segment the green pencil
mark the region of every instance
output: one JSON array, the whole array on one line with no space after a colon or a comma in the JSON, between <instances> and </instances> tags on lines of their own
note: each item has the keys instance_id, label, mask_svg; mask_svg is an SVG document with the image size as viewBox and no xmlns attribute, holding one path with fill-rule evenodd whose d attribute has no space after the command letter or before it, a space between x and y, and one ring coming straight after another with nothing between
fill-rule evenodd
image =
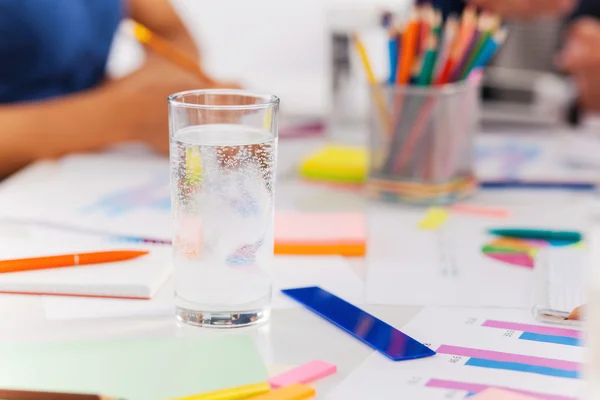
<instances>
[{"instance_id":1,"label":"green pencil","mask_svg":"<svg viewBox=\"0 0 600 400\"><path fill-rule=\"evenodd\" d=\"M562 241L569 241L576 242L581 241L583 237L581 233L572 231L557 231L533 229L493 229L488 232L494 235L508 237L527 239L553 240Z\"/></svg>"},{"instance_id":2,"label":"green pencil","mask_svg":"<svg viewBox=\"0 0 600 400\"><path fill-rule=\"evenodd\" d=\"M431 84L433 76L433 72L437 55L437 50L438 38L434 34L430 35L430 36L426 45L426 51L424 56L420 74L416 83L420 86L428 86Z\"/></svg>"},{"instance_id":3,"label":"green pencil","mask_svg":"<svg viewBox=\"0 0 600 400\"><path fill-rule=\"evenodd\" d=\"M492 36L500 25L500 20L498 16L488 14L484 14L479 21L478 30L480 35L474 48L469 57L464 69L461 73L461 79L465 79L474 67L475 63L486 43L490 40L492 40Z\"/></svg>"}]
</instances>

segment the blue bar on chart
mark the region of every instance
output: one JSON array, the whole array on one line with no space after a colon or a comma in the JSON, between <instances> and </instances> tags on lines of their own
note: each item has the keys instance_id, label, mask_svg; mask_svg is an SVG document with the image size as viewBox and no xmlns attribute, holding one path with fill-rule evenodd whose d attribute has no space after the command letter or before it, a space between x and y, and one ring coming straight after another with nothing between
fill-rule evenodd
<instances>
[{"instance_id":1,"label":"blue bar on chart","mask_svg":"<svg viewBox=\"0 0 600 400\"><path fill-rule=\"evenodd\" d=\"M533 333L529 332L523 332L519 337L519 339L524 340L541 342L548 343L558 344L572 346L581 346L583 345L580 339L576 338L561 336L546 335Z\"/></svg>"},{"instance_id":2,"label":"blue bar on chart","mask_svg":"<svg viewBox=\"0 0 600 400\"><path fill-rule=\"evenodd\" d=\"M534 365L517 363L515 362L506 362L474 358L470 358L465 365L479 367L496 369L509 370L520 372L526 372L550 376L568 378L577 379L581 376L578 371L570 370L566 370Z\"/></svg>"}]
</instances>

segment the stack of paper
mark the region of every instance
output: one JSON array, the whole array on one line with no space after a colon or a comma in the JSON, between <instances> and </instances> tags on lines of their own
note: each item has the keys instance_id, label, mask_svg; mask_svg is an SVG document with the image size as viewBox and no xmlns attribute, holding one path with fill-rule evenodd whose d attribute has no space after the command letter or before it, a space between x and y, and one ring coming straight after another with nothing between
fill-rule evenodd
<instances>
[{"instance_id":1,"label":"stack of paper","mask_svg":"<svg viewBox=\"0 0 600 400\"><path fill-rule=\"evenodd\" d=\"M277 256L273 265L265 268L273 283L272 309L282 309L300 307L298 304L280 293L281 289L293 287L310 286L320 286L354 304L364 304L364 284L341 257L305 257ZM151 300L143 301L83 298L45 297L43 302L46 318L54 320L131 317L136 316L169 316L174 314L174 286L170 279Z\"/></svg>"}]
</instances>

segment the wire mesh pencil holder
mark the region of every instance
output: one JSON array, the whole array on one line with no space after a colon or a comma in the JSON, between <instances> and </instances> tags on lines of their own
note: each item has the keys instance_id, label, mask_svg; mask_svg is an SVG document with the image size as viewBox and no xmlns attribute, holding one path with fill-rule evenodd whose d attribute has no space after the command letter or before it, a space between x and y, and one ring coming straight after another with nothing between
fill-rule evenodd
<instances>
[{"instance_id":1,"label":"wire mesh pencil holder","mask_svg":"<svg viewBox=\"0 0 600 400\"><path fill-rule=\"evenodd\" d=\"M474 192L476 185L474 174L474 138L478 129L479 113L479 84L472 82L463 82L437 87L400 86L380 85L371 87L372 96L369 135L370 147L367 192L370 197L387 201L428 205L442 205L449 204L469 196Z\"/></svg>"}]
</instances>

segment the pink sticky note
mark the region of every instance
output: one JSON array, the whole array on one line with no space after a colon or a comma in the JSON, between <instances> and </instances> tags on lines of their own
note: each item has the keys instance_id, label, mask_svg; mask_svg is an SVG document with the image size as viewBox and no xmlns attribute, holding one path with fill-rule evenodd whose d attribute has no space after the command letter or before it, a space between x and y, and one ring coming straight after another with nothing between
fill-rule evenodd
<instances>
[{"instance_id":1,"label":"pink sticky note","mask_svg":"<svg viewBox=\"0 0 600 400\"><path fill-rule=\"evenodd\" d=\"M510 216L510 211L507 209L495 207L477 205L463 204L456 204L450 207L452 212L471 215L484 216L494 218L506 218Z\"/></svg>"},{"instance_id":2,"label":"pink sticky note","mask_svg":"<svg viewBox=\"0 0 600 400\"><path fill-rule=\"evenodd\" d=\"M515 392L496 388L490 388L470 398L476 400L538 400L537 398Z\"/></svg>"},{"instance_id":3,"label":"pink sticky note","mask_svg":"<svg viewBox=\"0 0 600 400\"><path fill-rule=\"evenodd\" d=\"M269 382L273 388L277 388L297 383L303 384L311 382L330 375L336 372L336 366L322 361L315 360L300 366L282 374L276 376L270 379Z\"/></svg>"},{"instance_id":4,"label":"pink sticky note","mask_svg":"<svg viewBox=\"0 0 600 400\"><path fill-rule=\"evenodd\" d=\"M299 243L314 243L318 244L341 243L364 243L366 239L366 225L364 213L305 213L283 212L275 215L275 243L282 243L290 244Z\"/></svg>"}]
</instances>

